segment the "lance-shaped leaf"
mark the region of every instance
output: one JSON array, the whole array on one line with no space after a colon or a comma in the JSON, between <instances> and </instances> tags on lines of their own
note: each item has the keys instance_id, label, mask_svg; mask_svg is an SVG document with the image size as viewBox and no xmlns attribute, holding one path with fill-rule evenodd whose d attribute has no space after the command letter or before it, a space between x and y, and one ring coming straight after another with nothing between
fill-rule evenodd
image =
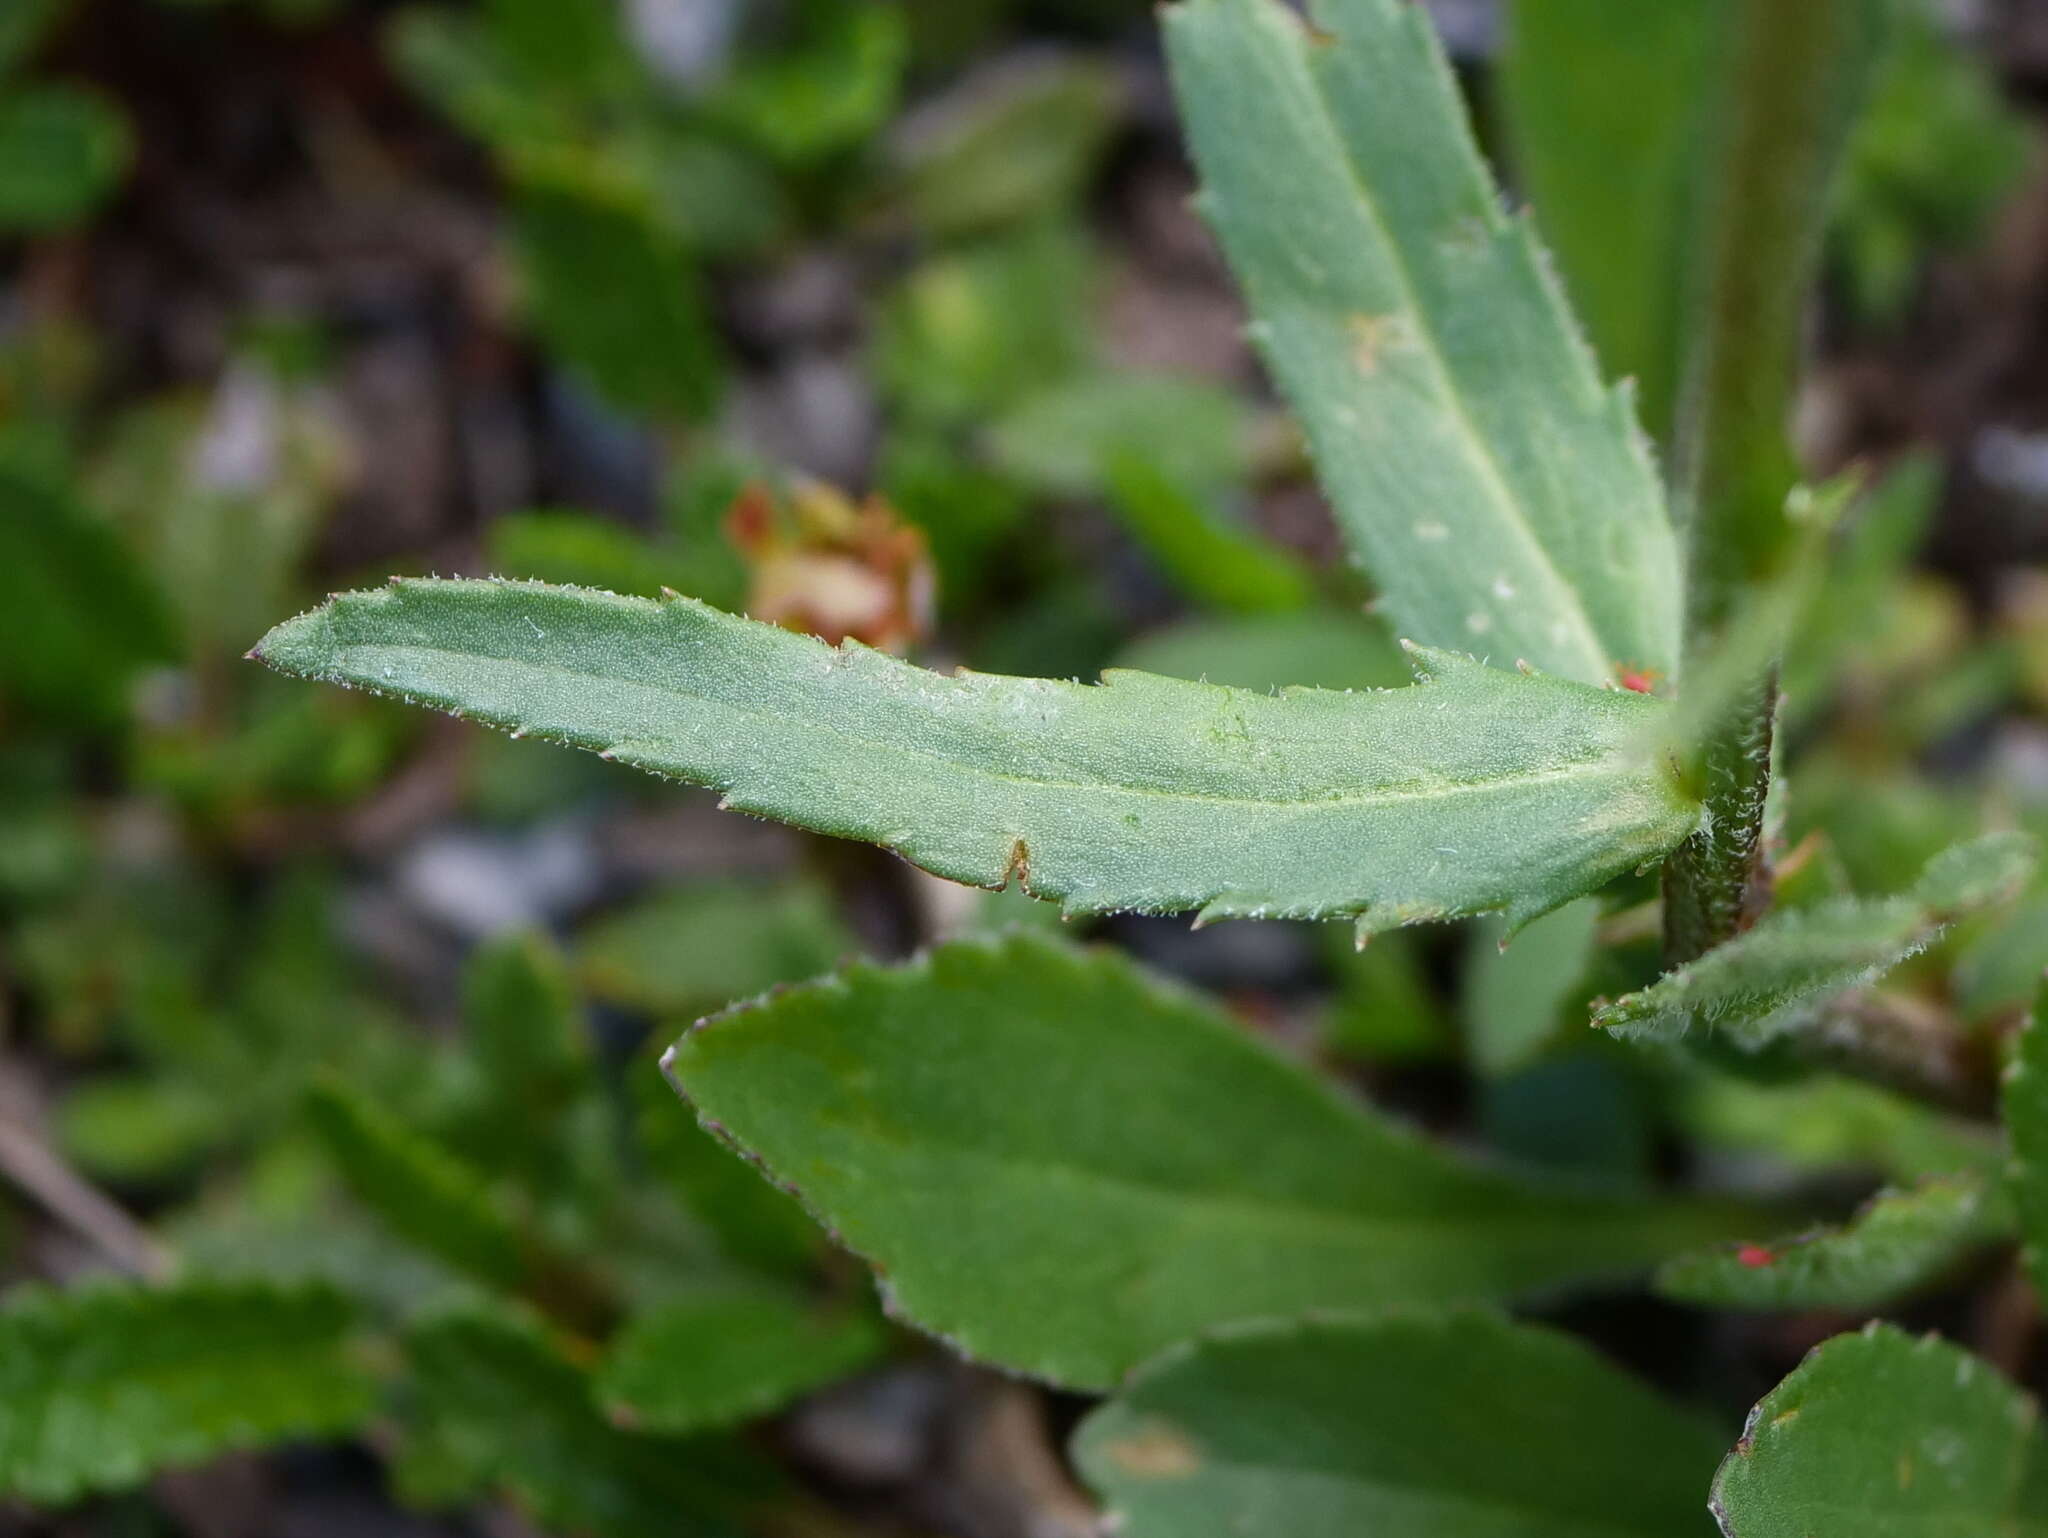
<instances>
[{"instance_id":1,"label":"lance-shaped leaf","mask_svg":"<svg viewBox=\"0 0 2048 1538\"><path fill-rule=\"evenodd\" d=\"M1391 1123L1250 1038L1201 1000L1155 981L1117 957L1018 932L995 942L959 941L902 968L863 966L704 1022L671 1050L664 1066L706 1123L791 1187L853 1250L875 1264L893 1311L981 1359L1076 1387L1103 1387L1154 1351L1215 1323L1318 1309L1489 1300L1624 1274L1698 1242L1729 1236L1743 1217L1724 1208L1596 1193L1469 1163Z\"/></svg>"},{"instance_id":2,"label":"lance-shaped leaf","mask_svg":"<svg viewBox=\"0 0 2048 1538\"><path fill-rule=\"evenodd\" d=\"M1658 1272L1656 1290L1679 1301L1725 1308L1773 1310L1836 1309L1868 1312L1941 1280L1971 1253L2011 1235L2011 1204L1977 1177L1961 1176L1930 1181L1914 1189L1882 1192L1846 1223L1761 1243L1728 1245L1675 1259Z\"/></svg>"},{"instance_id":3,"label":"lance-shaped leaf","mask_svg":"<svg viewBox=\"0 0 2048 1538\"><path fill-rule=\"evenodd\" d=\"M1827 1341L1753 1410L1743 1436L1714 1480L1712 1505L1726 1538L2034 1538L2048 1532L2048 1511L2037 1472L2043 1451L2034 1402L1978 1359L1933 1337L1916 1340L1891 1327L1873 1324L1863 1332Z\"/></svg>"},{"instance_id":4,"label":"lance-shaped leaf","mask_svg":"<svg viewBox=\"0 0 2048 1538\"><path fill-rule=\"evenodd\" d=\"M1402 635L1598 683L1624 665L1672 672L1677 662L1680 576L1675 537L1626 392L1604 387L1526 224L1504 214L1423 8L1397 0L1314 0L1308 25L1275 0L1189 0L1166 15L1167 46L1210 217L1249 300L1263 354L1305 425L1326 488Z\"/></svg>"},{"instance_id":5,"label":"lance-shaped leaf","mask_svg":"<svg viewBox=\"0 0 2048 1538\"><path fill-rule=\"evenodd\" d=\"M1113 671L1102 686L969 674L946 678L856 646L838 648L681 599L663 603L533 584L412 580L339 598L270 632L256 654L283 671L390 694L722 790L730 807L888 846L942 877L997 888L1013 876L1074 912L1203 910L1208 916L1360 916L1367 929L1503 907L1520 923L1674 848L1696 822L1642 729L1665 702L1489 668L1448 653L1420 653L1426 680L1414 688L1360 693L1289 691L1278 696Z\"/></svg>"},{"instance_id":6,"label":"lance-shaped leaf","mask_svg":"<svg viewBox=\"0 0 2048 1538\"><path fill-rule=\"evenodd\" d=\"M140 1483L159 1469L199 1462L225 1451L351 1431L368 1417L375 1401L371 1381L352 1359L347 1341L355 1320L347 1300L328 1288L186 1279L159 1290L126 1283L95 1283L61 1293L37 1287L21 1287L0 1310L0 1493L51 1505Z\"/></svg>"},{"instance_id":7,"label":"lance-shaped leaf","mask_svg":"<svg viewBox=\"0 0 2048 1538\"><path fill-rule=\"evenodd\" d=\"M1119 1396L1087 1418L1076 1437L1077 1462L1110 1506L1109 1530L1138 1538L1328 1538L1352 1534L1427 1535L1434 1538L1697 1538L1712 1531L1700 1494L1726 1441L1709 1423L1674 1407L1565 1335L1480 1314L1253 1324L1176 1349L1141 1371Z\"/></svg>"},{"instance_id":8,"label":"lance-shaped leaf","mask_svg":"<svg viewBox=\"0 0 2048 1538\"><path fill-rule=\"evenodd\" d=\"M1931 943L1956 916L2011 894L2024 884L2036 861L2036 841L2022 833L1995 834L1949 849L1932 860L1910 894L1886 899L1843 899L1771 913L1745 933L1640 990L1595 1010L1593 1024L1625 1036L1670 1040L1710 1028L1745 1046L1757 1046L1809 1024L1838 996L1870 982Z\"/></svg>"},{"instance_id":9,"label":"lance-shaped leaf","mask_svg":"<svg viewBox=\"0 0 2048 1538\"><path fill-rule=\"evenodd\" d=\"M2003 1086L2003 1111L2012 1156L2010 1171L2011 1187L2019 1215L2027 1265L2038 1287L2048 1286L2048 976L2043 976L2032 1013L2019 1033L2017 1048Z\"/></svg>"}]
</instances>

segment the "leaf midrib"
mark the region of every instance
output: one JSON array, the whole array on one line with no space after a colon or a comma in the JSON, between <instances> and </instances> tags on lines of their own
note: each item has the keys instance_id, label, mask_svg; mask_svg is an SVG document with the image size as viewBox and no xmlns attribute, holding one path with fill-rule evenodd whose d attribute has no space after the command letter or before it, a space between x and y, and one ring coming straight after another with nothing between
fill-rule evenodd
<instances>
[{"instance_id":1,"label":"leaf midrib","mask_svg":"<svg viewBox=\"0 0 2048 1538\"><path fill-rule=\"evenodd\" d=\"M1471 451L1494 498L1507 515L1508 526L1567 598L1567 611L1581 644L1588 647L1598 678L1612 677L1613 663L1576 585L1565 577L1510 486L1498 456L1471 417L1460 389L1454 384L1430 310L1420 301L1407 252L1394 237L1349 146L1327 97L1321 70L1313 58L1301 57L1302 70L1312 86L1309 93L1318 120L1333 146L1333 156L1357 194L1362 210L1389 253L1396 281L1424 345L1423 351L1451 417ZM1494 215L1487 215L1490 239L1500 232Z\"/></svg>"},{"instance_id":2,"label":"leaf midrib","mask_svg":"<svg viewBox=\"0 0 2048 1538\"><path fill-rule=\"evenodd\" d=\"M1473 781L1452 781L1432 788L1409 781L1399 787L1312 798L1234 796L1199 790L1169 790L1108 780L1075 781L1027 776L953 758L901 741L861 737L828 722L807 719L794 723L760 708L645 681L478 652L419 645L356 644L336 647L337 660L352 653L444 656L473 662L480 657L499 665L566 680L648 692L668 698L711 705L756 720L774 720L778 729L826 733L859 747L919 758L970 776L1038 789L1140 796L1170 801L1272 809L1331 809L1453 799L1583 779L1626 778L1630 768L1623 748L1596 751L1560 767ZM410 698L408 692L378 683L366 670L345 672L337 665L329 681L351 684L387 697ZM662 746L660 737L615 738L611 747ZM459 702L450 709L459 716L475 713Z\"/></svg>"}]
</instances>

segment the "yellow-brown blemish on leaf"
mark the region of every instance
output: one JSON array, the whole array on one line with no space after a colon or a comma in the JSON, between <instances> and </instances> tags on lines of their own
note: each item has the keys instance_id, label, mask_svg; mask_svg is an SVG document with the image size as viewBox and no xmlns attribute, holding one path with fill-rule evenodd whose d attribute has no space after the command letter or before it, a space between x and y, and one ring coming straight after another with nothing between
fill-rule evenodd
<instances>
[{"instance_id":1,"label":"yellow-brown blemish on leaf","mask_svg":"<svg viewBox=\"0 0 2048 1538\"><path fill-rule=\"evenodd\" d=\"M1128 1434L1105 1445L1105 1454L1122 1471L1136 1478L1155 1479L1186 1478L1198 1472L1203 1465L1200 1450L1184 1432L1166 1421L1153 1419L1140 1424Z\"/></svg>"},{"instance_id":2,"label":"yellow-brown blemish on leaf","mask_svg":"<svg viewBox=\"0 0 2048 1538\"><path fill-rule=\"evenodd\" d=\"M1902 1493L1910 1489L1915 1475L1915 1464L1910 1452L1901 1452L1897 1466L1897 1481L1899 1489Z\"/></svg>"},{"instance_id":3,"label":"yellow-brown blemish on leaf","mask_svg":"<svg viewBox=\"0 0 2048 1538\"><path fill-rule=\"evenodd\" d=\"M1385 354L1413 346L1413 334L1407 319L1399 314L1373 315L1355 312L1348 318L1347 329L1351 344L1354 365L1363 376L1376 375Z\"/></svg>"}]
</instances>

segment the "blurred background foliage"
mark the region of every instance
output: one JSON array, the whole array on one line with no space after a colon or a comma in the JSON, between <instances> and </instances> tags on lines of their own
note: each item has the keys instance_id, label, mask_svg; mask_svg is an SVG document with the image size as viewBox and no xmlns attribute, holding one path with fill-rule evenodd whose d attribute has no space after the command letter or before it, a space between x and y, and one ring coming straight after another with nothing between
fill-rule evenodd
<instances>
[{"instance_id":1,"label":"blurred background foliage","mask_svg":"<svg viewBox=\"0 0 2048 1538\"><path fill-rule=\"evenodd\" d=\"M949 889L871 852L717 815L708 798L262 673L241 651L320 592L400 572L497 573L650 594L664 588L947 665L1085 677L1116 664L1248 686L1394 686L1407 676L1360 575L1342 565L1299 441L1265 388L1191 192L1142 0L6 0L0 19L0 1311L0 1401L4 1533L531 1532L1080 1533L1086 1512L1048 1447L1066 1405L955 1363L884 1321L861 1269L677 1108L652 1057L689 1019L861 953L890 957L964 928L1058 921L1019 897ZM1787 671L1786 900L1903 890L1932 854L1987 822L2048 830L2048 216L2034 111L2048 95L2048 9L1909 5L1835 219L1799 436L1816 470L1864 464L1871 483ZM1765 1192L1828 1191L1846 1208L1880 1181L1986 1165L1971 1128L1846 1083L1772 1088L1588 1040L1586 1003L1637 987L1656 967L1648 881L1620 905L1573 904L1505 953L1488 927L1387 936L1357 954L1344 927L1110 921L1101 935L1223 994L1244 1018L1459 1139L1607 1182L1642 1183L1677 1164ZM1613 129L1596 78L1656 97L1589 44L1546 58L1484 4L1439 7L1500 158L1530 194L1605 357L1638 378L1654 432L1677 385L1658 371L1666 301L1615 276L1659 270L1638 196L1683 117ZM2048 951L2048 886L1953 933L1894 980L1888 1006L1987 1044L2016 1017ZM106 1362L59 1352L68 1319L149 1356L169 1383L232 1382L234 1407L194 1397L180 1421L131 1428L177 1476L108 1454L93 1435L26 1441L36 1397L83 1386L126 1414ZM1644 1332L1680 1332L1706 1390L1746 1404L1831 1322L1727 1318L1637 1301L1590 1326L1626 1355ZM1998 1280L1928 1303L1999 1329ZM238 1455L285 1432L328 1440Z\"/></svg>"}]
</instances>

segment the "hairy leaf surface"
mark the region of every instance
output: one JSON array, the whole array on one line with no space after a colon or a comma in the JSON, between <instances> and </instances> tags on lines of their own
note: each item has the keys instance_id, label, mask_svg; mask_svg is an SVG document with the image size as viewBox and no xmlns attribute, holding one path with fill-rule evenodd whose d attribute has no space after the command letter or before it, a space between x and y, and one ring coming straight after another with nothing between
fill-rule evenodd
<instances>
[{"instance_id":1,"label":"hairy leaf surface","mask_svg":"<svg viewBox=\"0 0 2048 1538\"><path fill-rule=\"evenodd\" d=\"M1083 1424L1075 1442L1081 1470L1111 1504L1110 1528L1131 1538L1345 1538L1366 1534L1470 1538L1679 1538L1712 1532L1700 1493L1726 1441L1710 1424L1674 1407L1565 1335L1480 1314L1258 1324L1230 1329L1165 1354Z\"/></svg>"},{"instance_id":2,"label":"hairy leaf surface","mask_svg":"<svg viewBox=\"0 0 2048 1538\"><path fill-rule=\"evenodd\" d=\"M1957 1177L1930 1181L1917 1188L1882 1192L1847 1222L1757 1244L1726 1246L1679 1258L1663 1266L1655 1280L1658 1292L1680 1301L1716 1307L1770 1310L1838 1309L1869 1312L1941 1279L1971 1252L2010 1235L2011 1205L1975 1178Z\"/></svg>"},{"instance_id":3,"label":"hairy leaf surface","mask_svg":"<svg viewBox=\"0 0 2048 1538\"><path fill-rule=\"evenodd\" d=\"M1017 932L995 942L955 942L903 968L863 966L707 1021L672 1048L664 1066L707 1124L764 1165L878 1270L893 1310L979 1358L1075 1387L1102 1387L1153 1352L1213 1323L1320 1308L1432 1304L1529 1294L1634 1270L1743 1221L1727 1209L1599 1194L1467 1163L1332 1090L1300 1065L1259 1045L1201 1000L1155 981L1115 956Z\"/></svg>"},{"instance_id":4,"label":"hairy leaf surface","mask_svg":"<svg viewBox=\"0 0 2048 1538\"><path fill-rule=\"evenodd\" d=\"M1681 582L1676 541L1627 393L1604 387L1526 224L1507 215L1472 141L1457 91L1422 8L1395 0L1315 0L1308 26L1275 0L1190 0L1166 14L1167 46L1210 217L1247 295L1264 355L1303 422L1337 513L1403 635L1592 683L1611 680L1620 666L1675 671Z\"/></svg>"},{"instance_id":5,"label":"hairy leaf surface","mask_svg":"<svg viewBox=\"0 0 2048 1538\"><path fill-rule=\"evenodd\" d=\"M225 1451L351 1431L370 1416L373 1387L347 1351L353 1313L343 1296L325 1287L283 1287L261 1282L187 1280L160 1289L125 1283L89 1283L62 1293L30 1285L16 1289L0 1312L0 1493L50 1505L138 1484L159 1469L199 1462Z\"/></svg>"},{"instance_id":6,"label":"hairy leaf surface","mask_svg":"<svg viewBox=\"0 0 2048 1538\"><path fill-rule=\"evenodd\" d=\"M282 671L390 694L722 790L730 807L889 847L947 878L994 888L1014 877L1073 912L1202 910L1208 917L1360 915L1367 930L1503 907L1519 923L1668 851L1690 832L1697 813L1637 745L1663 701L1483 667L1452 653L1419 653L1425 681L1409 689L1349 694L1293 690L1277 696L1113 671L1102 686L969 674L946 678L869 650L823 643L678 598L665 604L585 591L486 581L411 581L341 597L270 632L256 652Z\"/></svg>"},{"instance_id":7,"label":"hairy leaf surface","mask_svg":"<svg viewBox=\"0 0 2048 1538\"><path fill-rule=\"evenodd\" d=\"M1827 1341L1753 1410L1743 1436L1714 1479L1713 1507L1727 1538L2032 1538L2048 1531L2048 1508L2027 1469L2040 1463L2042 1449L2035 1403L1977 1358L1932 1336L1916 1340L1890 1326L1872 1325L1863 1332Z\"/></svg>"},{"instance_id":8,"label":"hairy leaf surface","mask_svg":"<svg viewBox=\"0 0 2048 1538\"><path fill-rule=\"evenodd\" d=\"M1777 909L1744 933L1643 989L1594 1011L1594 1024L1625 1036L1670 1040L1710 1027L1742 1045L1757 1046L1808 1023L1837 996L1872 981L1931 943L1957 915L2011 894L2025 881L2036 860L2036 842L2024 834L1994 834L1951 849L1931 861L1911 894L1887 899L1838 899L1802 909Z\"/></svg>"}]
</instances>

